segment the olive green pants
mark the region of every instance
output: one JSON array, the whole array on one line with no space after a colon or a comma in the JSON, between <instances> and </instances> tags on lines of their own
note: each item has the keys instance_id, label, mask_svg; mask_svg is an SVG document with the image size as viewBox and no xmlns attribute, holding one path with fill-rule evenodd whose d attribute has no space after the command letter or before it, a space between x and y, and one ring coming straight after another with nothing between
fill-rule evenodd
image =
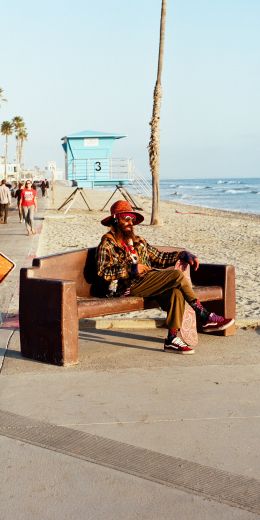
<instances>
[{"instance_id":1,"label":"olive green pants","mask_svg":"<svg viewBox=\"0 0 260 520\"><path fill-rule=\"evenodd\" d=\"M160 306L167 314L166 324L168 328L173 328L180 329L181 327L184 313L185 301L189 303L195 302L197 298L192 289L190 281L184 276L182 272L178 270L171 269L153 270L153 269L142 276L138 277L132 284L130 288L130 295L133 296L152 297L157 300Z\"/></svg>"}]
</instances>

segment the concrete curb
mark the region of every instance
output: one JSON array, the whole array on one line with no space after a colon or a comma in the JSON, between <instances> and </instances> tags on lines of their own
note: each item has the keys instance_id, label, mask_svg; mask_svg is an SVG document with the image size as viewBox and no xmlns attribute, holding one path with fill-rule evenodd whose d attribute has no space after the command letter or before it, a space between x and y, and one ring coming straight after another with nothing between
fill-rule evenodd
<instances>
[{"instance_id":1,"label":"concrete curb","mask_svg":"<svg viewBox=\"0 0 260 520\"><path fill-rule=\"evenodd\" d=\"M80 327L84 329L84 328L101 329L105 330L108 329L149 329L164 328L165 324L165 318L155 318L157 319L149 318L144 319L128 318L94 318L92 319L86 319L80 320ZM241 319L236 321L236 327L239 329L244 329L255 328L260 327L260 320L254 319Z\"/></svg>"},{"instance_id":2,"label":"concrete curb","mask_svg":"<svg viewBox=\"0 0 260 520\"><path fill-rule=\"evenodd\" d=\"M10 329L0 329L0 372L1 372L5 357L6 351L8 347L10 340L13 334L14 330Z\"/></svg>"}]
</instances>

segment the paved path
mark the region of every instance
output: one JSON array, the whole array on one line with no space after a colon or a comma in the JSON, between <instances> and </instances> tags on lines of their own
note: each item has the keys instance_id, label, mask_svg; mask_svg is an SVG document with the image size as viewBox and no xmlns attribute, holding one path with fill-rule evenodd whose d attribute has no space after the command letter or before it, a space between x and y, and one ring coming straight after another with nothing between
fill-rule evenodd
<instances>
[{"instance_id":1,"label":"paved path","mask_svg":"<svg viewBox=\"0 0 260 520\"><path fill-rule=\"evenodd\" d=\"M30 264L36 251L39 236L27 237L13 210L8 226L0 227L1 250L16 262L17 268L1 286L0 303L5 320L0 331L1 344L7 346L0 374L0 459L2 468L0 490L0 520L7 520L104 520L168 520L172 519L219 520L252 520L260 518L260 455L259 444L260 422L260 330L239 330L236 336L224 338L201 334L195 356L179 356L161 351L165 330L105 330L89 329L83 321L80 328L80 364L66 369L21 358L19 336L16 323L19 267Z\"/></svg>"}]
</instances>

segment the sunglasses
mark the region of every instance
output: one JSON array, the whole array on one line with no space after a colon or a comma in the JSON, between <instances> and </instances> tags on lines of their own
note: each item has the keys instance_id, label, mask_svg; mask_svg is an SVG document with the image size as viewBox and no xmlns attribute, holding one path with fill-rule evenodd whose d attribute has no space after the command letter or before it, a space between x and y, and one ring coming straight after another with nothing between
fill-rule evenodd
<instances>
[{"instance_id":1,"label":"sunglasses","mask_svg":"<svg viewBox=\"0 0 260 520\"><path fill-rule=\"evenodd\" d=\"M130 222L130 221L134 222L136 221L136 217L126 216L122 216L119 218L125 222Z\"/></svg>"}]
</instances>

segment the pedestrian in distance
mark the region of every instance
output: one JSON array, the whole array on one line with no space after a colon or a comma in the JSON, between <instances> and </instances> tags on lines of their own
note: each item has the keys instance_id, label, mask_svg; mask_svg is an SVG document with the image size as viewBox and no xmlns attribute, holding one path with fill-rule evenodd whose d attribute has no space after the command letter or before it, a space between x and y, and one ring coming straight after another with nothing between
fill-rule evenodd
<instances>
[{"instance_id":1,"label":"pedestrian in distance","mask_svg":"<svg viewBox=\"0 0 260 520\"><path fill-rule=\"evenodd\" d=\"M45 185L46 197L48 197L49 189L49 182L47 178L45 180Z\"/></svg>"},{"instance_id":2,"label":"pedestrian in distance","mask_svg":"<svg viewBox=\"0 0 260 520\"><path fill-rule=\"evenodd\" d=\"M195 350L178 336L183 320L185 301L192 307L201 323L204 332L212 332L224 330L234 324L234 319L224 317L208 312L197 298L188 279L180 269L166 269L175 265L177 261L195 270L199 269L199 261L197 256L185 250L169 252L160 252L156 247L152 246L143 238L135 234L134 226L141 223L144 219L140 213L135 212L128 201L120 200L111 205L110 215L100 222L105 226L111 227L109 231L103 236L97 250L97 273L99 278L100 296L116 297L124 295L150 297L157 300L160 306L167 314L166 323L168 330L168 335L164 343L164 350L180 354L193 354Z\"/></svg>"},{"instance_id":3,"label":"pedestrian in distance","mask_svg":"<svg viewBox=\"0 0 260 520\"><path fill-rule=\"evenodd\" d=\"M0 190L0 223L5 224L7 224L9 206L11 205L11 193L9 188L7 187L5 178L1 181Z\"/></svg>"},{"instance_id":4,"label":"pedestrian in distance","mask_svg":"<svg viewBox=\"0 0 260 520\"><path fill-rule=\"evenodd\" d=\"M18 189L15 192L15 197L17 200L17 204L18 208L19 216L20 223L22 223L24 219L23 210L22 206L20 206L21 195L22 191L23 190L25 186L24 187L24 182L20 181L18 185Z\"/></svg>"},{"instance_id":5,"label":"pedestrian in distance","mask_svg":"<svg viewBox=\"0 0 260 520\"><path fill-rule=\"evenodd\" d=\"M42 196L43 197L45 197L46 193L46 184L44 179L41 183L40 188L41 188Z\"/></svg>"},{"instance_id":6,"label":"pedestrian in distance","mask_svg":"<svg viewBox=\"0 0 260 520\"><path fill-rule=\"evenodd\" d=\"M37 196L36 190L32 188L32 183L30 180L26 180L24 189L21 192L21 196L19 205L23 213L28 236L36 233L34 226L34 214L37 209Z\"/></svg>"}]
</instances>

